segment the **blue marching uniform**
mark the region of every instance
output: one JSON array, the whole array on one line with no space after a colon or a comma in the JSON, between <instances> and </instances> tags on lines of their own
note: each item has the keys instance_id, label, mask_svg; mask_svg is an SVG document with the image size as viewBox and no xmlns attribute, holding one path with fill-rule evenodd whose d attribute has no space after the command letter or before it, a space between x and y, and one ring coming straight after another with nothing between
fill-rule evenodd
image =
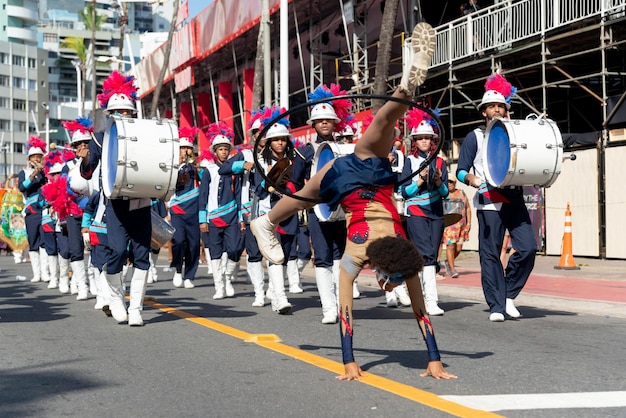
<instances>
[{"instance_id":1,"label":"blue marching uniform","mask_svg":"<svg viewBox=\"0 0 626 418\"><path fill-rule=\"evenodd\" d=\"M514 187L496 188L486 183L483 168L485 163L482 159L482 147L484 136L484 129L478 128L468 134L462 144L456 174L460 181L465 182L465 177L473 168L473 174L484 180L476 194L473 201L479 223L479 252L481 268L481 278L484 295L492 313L504 314L506 299L514 299L522 290L534 266L536 246L535 236L524 200L522 187ZM506 228L509 230L512 244L516 251L510 258L507 266L504 272L499 258Z\"/></svg>"},{"instance_id":2,"label":"blue marching uniform","mask_svg":"<svg viewBox=\"0 0 626 418\"><path fill-rule=\"evenodd\" d=\"M46 178L43 172L38 172L31 181L30 176L34 170L31 168L26 168L18 173L18 187L24 196L25 205L24 209L25 217L25 221L29 246L29 251L33 252L38 250L44 246L41 225L42 211L42 207L40 203L41 197L40 189L46 182Z\"/></svg>"},{"instance_id":3,"label":"blue marching uniform","mask_svg":"<svg viewBox=\"0 0 626 418\"><path fill-rule=\"evenodd\" d=\"M100 191L94 191L87 201L85 207L81 226L88 229L91 243L91 264L101 272L109 256L110 250L108 246L106 216L104 206L99 205L104 198Z\"/></svg>"},{"instance_id":4,"label":"blue marching uniform","mask_svg":"<svg viewBox=\"0 0 626 418\"><path fill-rule=\"evenodd\" d=\"M235 292L231 282L241 255L242 237L239 219L239 213L241 193L241 182L239 176L227 175L220 175L219 170L222 165L218 160L207 164L202 170L200 186L200 209L199 216L201 224L208 223L208 233L201 234L205 248L209 248L215 289L214 299L220 299L226 296L234 296Z\"/></svg>"},{"instance_id":5,"label":"blue marching uniform","mask_svg":"<svg viewBox=\"0 0 626 418\"><path fill-rule=\"evenodd\" d=\"M182 273L184 262L185 268L183 279L193 281L198 268L200 252L200 231L199 227L200 195L198 172L193 164L185 163L178 169L178 177L175 192L169 203L169 208L172 224L176 230L172 238L172 261L170 266L176 269L176 273Z\"/></svg>"},{"instance_id":6,"label":"blue marching uniform","mask_svg":"<svg viewBox=\"0 0 626 418\"><path fill-rule=\"evenodd\" d=\"M443 213L443 199L448 195L447 182L448 175L445 161L438 156L431 163L429 167L429 179L418 186L415 180L411 180L400 187L401 194L405 201L404 215L406 216L407 234L409 238L417 247L424 259L424 266L436 266L439 248L444 230ZM418 157L411 155L406 157L402 174L403 178L410 175L418 169L427 156L419 150ZM433 180L433 175L437 170L441 170L441 185L436 187Z\"/></svg>"}]
</instances>

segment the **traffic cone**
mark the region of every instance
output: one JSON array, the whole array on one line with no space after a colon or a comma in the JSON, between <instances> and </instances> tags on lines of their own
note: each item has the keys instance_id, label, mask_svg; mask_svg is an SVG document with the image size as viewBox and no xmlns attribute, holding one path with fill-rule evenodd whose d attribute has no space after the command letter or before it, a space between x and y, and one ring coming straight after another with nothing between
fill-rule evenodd
<instances>
[{"instance_id":1,"label":"traffic cone","mask_svg":"<svg viewBox=\"0 0 626 418\"><path fill-rule=\"evenodd\" d=\"M575 261L572 252L572 227L570 205L568 201L567 207L565 212L565 216L564 233L562 243L562 252L560 260L558 265L553 268L557 269L574 270L579 270L580 268Z\"/></svg>"}]
</instances>

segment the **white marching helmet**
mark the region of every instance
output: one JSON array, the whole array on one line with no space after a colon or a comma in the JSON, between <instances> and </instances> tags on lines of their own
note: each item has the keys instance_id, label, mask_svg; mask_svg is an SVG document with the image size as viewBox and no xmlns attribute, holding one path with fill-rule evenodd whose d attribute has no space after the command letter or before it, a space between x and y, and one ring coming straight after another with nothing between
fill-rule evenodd
<instances>
[{"instance_id":1,"label":"white marching helmet","mask_svg":"<svg viewBox=\"0 0 626 418\"><path fill-rule=\"evenodd\" d=\"M422 120L417 127L413 128L410 133L410 136L427 135L431 136L434 139L438 138L438 136L434 131L433 127L430 123L425 120Z\"/></svg>"},{"instance_id":2,"label":"white marching helmet","mask_svg":"<svg viewBox=\"0 0 626 418\"><path fill-rule=\"evenodd\" d=\"M189 147L193 148L194 146L192 139L191 139L187 137L183 137L179 138L179 146L182 147Z\"/></svg>"},{"instance_id":3,"label":"white marching helmet","mask_svg":"<svg viewBox=\"0 0 626 418\"><path fill-rule=\"evenodd\" d=\"M260 119L256 119L252 124L250 128L248 129L247 133L250 137L251 136L253 135L255 130L257 130L261 129L261 121Z\"/></svg>"},{"instance_id":4,"label":"white marching helmet","mask_svg":"<svg viewBox=\"0 0 626 418\"><path fill-rule=\"evenodd\" d=\"M288 129L285 125L279 123L275 123L269 128L265 137L268 140L279 137L286 137L291 138L291 135Z\"/></svg>"},{"instance_id":5,"label":"white marching helmet","mask_svg":"<svg viewBox=\"0 0 626 418\"><path fill-rule=\"evenodd\" d=\"M84 133L77 130L72 134L71 143L73 144L77 142L90 141L92 138L90 132L84 132Z\"/></svg>"},{"instance_id":6,"label":"white marching helmet","mask_svg":"<svg viewBox=\"0 0 626 418\"><path fill-rule=\"evenodd\" d=\"M127 110L136 111L134 100L125 94L118 94L116 93L111 96L108 101L106 110L110 112L110 111L115 110Z\"/></svg>"},{"instance_id":7,"label":"white marching helmet","mask_svg":"<svg viewBox=\"0 0 626 418\"><path fill-rule=\"evenodd\" d=\"M499 103L504 104L507 110L510 110L510 105L502 94L495 90L489 90L484 93L481 102L478 107L480 111L484 105L490 103Z\"/></svg>"},{"instance_id":8,"label":"white marching helmet","mask_svg":"<svg viewBox=\"0 0 626 418\"><path fill-rule=\"evenodd\" d=\"M226 136L222 135L216 135L211 144L211 148L212 152L215 152L216 148L220 145L228 145L230 150L231 148L232 150L232 144L229 139Z\"/></svg>"},{"instance_id":9,"label":"white marching helmet","mask_svg":"<svg viewBox=\"0 0 626 418\"><path fill-rule=\"evenodd\" d=\"M35 155L44 155L44 151L41 148L37 147L31 146L28 151L28 156Z\"/></svg>"},{"instance_id":10,"label":"white marching helmet","mask_svg":"<svg viewBox=\"0 0 626 418\"><path fill-rule=\"evenodd\" d=\"M57 162L49 169L48 173L51 174L56 174L61 173L61 172L63 168L64 164Z\"/></svg>"},{"instance_id":11,"label":"white marching helmet","mask_svg":"<svg viewBox=\"0 0 626 418\"><path fill-rule=\"evenodd\" d=\"M307 120L307 124L312 125L314 120L326 119L330 119L336 122L341 122L337 115L334 109L331 104L325 103L319 103L312 108L311 113L309 120Z\"/></svg>"},{"instance_id":12,"label":"white marching helmet","mask_svg":"<svg viewBox=\"0 0 626 418\"><path fill-rule=\"evenodd\" d=\"M80 196L90 196L93 191L93 185L91 181L83 178L80 172L80 167L78 164L68 171L68 178L69 188Z\"/></svg>"},{"instance_id":13,"label":"white marching helmet","mask_svg":"<svg viewBox=\"0 0 626 418\"><path fill-rule=\"evenodd\" d=\"M353 136L355 135L354 131L351 126L347 125L346 126L344 129L338 136L344 137L349 136Z\"/></svg>"}]
</instances>

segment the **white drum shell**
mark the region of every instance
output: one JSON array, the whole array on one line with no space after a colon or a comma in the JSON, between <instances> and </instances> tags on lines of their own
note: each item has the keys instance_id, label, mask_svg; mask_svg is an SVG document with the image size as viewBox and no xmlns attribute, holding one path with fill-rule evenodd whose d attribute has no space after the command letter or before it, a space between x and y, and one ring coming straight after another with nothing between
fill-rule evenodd
<instances>
[{"instance_id":1,"label":"white drum shell","mask_svg":"<svg viewBox=\"0 0 626 418\"><path fill-rule=\"evenodd\" d=\"M442 200L443 204L443 210L444 214L450 214L454 213L462 215L463 213L463 202L458 200L452 200L444 199Z\"/></svg>"},{"instance_id":2,"label":"white drum shell","mask_svg":"<svg viewBox=\"0 0 626 418\"><path fill-rule=\"evenodd\" d=\"M68 171L68 175L69 185L70 189L77 194L82 197L86 197L90 196L93 191L93 185L92 181L87 179L83 178L80 172L80 165L83 159L81 159Z\"/></svg>"},{"instance_id":3,"label":"white drum shell","mask_svg":"<svg viewBox=\"0 0 626 418\"><path fill-rule=\"evenodd\" d=\"M328 162L335 158L350 154L354 152L355 144L331 142L323 142L317 145L311 168L311 177L324 167ZM320 203L314 206L314 211L320 223L321 222L331 222L345 219L345 214L340 205L336 210L331 211L328 205L324 203Z\"/></svg>"},{"instance_id":4,"label":"white drum shell","mask_svg":"<svg viewBox=\"0 0 626 418\"><path fill-rule=\"evenodd\" d=\"M482 146L483 169L487 182L494 187L519 186L530 186L549 187L555 182L561 171L563 148L562 136L555 122L549 119L541 119L514 120L498 118L492 121L487 128Z\"/></svg>"},{"instance_id":5,"label":"white drum shell","mask_svg":"<svg viewBox=\"0 0 626 418\"><path fill-rule=\"evenodd\" d=\"M173 193L177 180L179 152L178 127L174 121L166 119L159 120L153 119L138 119L126 118L114 115L108 119L103 143L102 156L102 185L105 195L109 198L154 198L166 200Z\"/></svg>"}]
</instances>

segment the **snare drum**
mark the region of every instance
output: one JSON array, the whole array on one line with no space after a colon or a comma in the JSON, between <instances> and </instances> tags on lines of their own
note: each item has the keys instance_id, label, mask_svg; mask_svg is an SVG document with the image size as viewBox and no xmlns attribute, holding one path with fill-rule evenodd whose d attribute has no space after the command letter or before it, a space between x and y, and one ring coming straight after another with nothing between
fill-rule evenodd
<instances>
[{"instance_id":1,"label":"snare drum","mask_svg":"<svg viewBox=\"0 0 626 418\"><path fill-rule=\"evenodd\" d=\"M174 233L176 230L172 225L159 216L156 212L151 210L152 231L151 240L151 249L157 250L167 243L172 238Z\"/></svg>"},{"instance_id":2,"label":"snare drum","mask_svg":"<svg viewBox=\"0 0 626 418\"><path fill-rule=\"evenodd\" d=\"M174 121L165 119L161 120L150 119L135 119L113 116L108 120L103 143L102 154L102 185L104 193L107 197L113 199L122 197L133 198L155 198L166 200L173 192L177 182L179 151L178 128Z\"/></svg>"},{"instance_id":3,"label":"snare drum","mask_svg":"<svg viewBox=\"0 0 626 418\"><path fill-rule=\"evenodd\" d=\"M463 215L463 202L459 200L453 200L443 199L444 223L444 228L454 224L458 222L462 219Z\"/></svg>"},{"instance_id":4,"label":"snare drum","mask_svg":"<svg viewBox=\"0 0 626 418\"><path fill-rule=\"evenodd\" d=\"M482 150L484 173L489 184L495 187L518 186L532 186L549 187L555 182L561 171L563 148L562 136L555 122L549 119L542 118L521 120L512 120L499 118L493 120L486 129Z\"/></svg>"},{"instance_id":5,"label":"snare drum","mask_svg":"<svg viewBox=\"0 0 626 418\"><path fill-rule=\"evenodd\" d=\"M311 170L311 177L324 167L327 163L335 158L350 154L354 152L355 144L328 142L322 142L317 147L313 160ZM314 211L320 223L321 222L331 222L345 219L345 214L340 206L336 210L332 211L328 205L324 203L320 203L314 206Z\"/></svg>"}]
</instances>

